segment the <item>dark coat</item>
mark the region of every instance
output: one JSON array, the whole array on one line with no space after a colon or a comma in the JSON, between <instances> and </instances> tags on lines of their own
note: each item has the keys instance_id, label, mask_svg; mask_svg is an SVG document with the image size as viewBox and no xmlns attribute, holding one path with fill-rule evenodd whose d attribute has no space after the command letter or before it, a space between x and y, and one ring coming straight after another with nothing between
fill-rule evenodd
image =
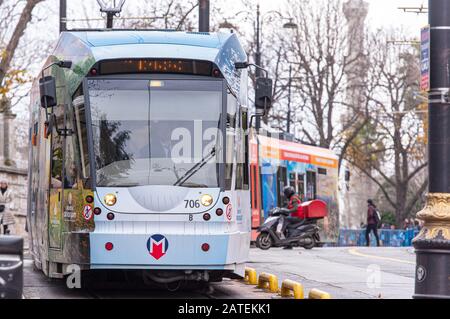
<instances>
[{"instance_id":1,"label":"dark coat","mask_svg":"<svg viewBox=\"0 0 450 319\"><path fill-rule=\"evenodd\" d=\"M376 207L372 205L368 205L367 222L368 225L375 225L377 224L377 220L375 214L376 216Z\"/></svg>"}]
</instances>

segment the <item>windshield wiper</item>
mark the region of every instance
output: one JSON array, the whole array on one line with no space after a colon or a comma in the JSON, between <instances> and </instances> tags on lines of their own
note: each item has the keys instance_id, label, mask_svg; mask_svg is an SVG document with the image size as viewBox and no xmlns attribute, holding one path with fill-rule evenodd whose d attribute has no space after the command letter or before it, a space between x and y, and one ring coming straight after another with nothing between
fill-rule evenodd
<instances>
[{"instance_id":1,"label":"windshield wiper","mask_svg":"<svg viewBox=\"0 0 450 319\"><path fill-rule=\"evenodd\" d=\"M197 163L182 176L172 185L176 186L180 186L183 184L190 178L206 165L209 160L215 156L216 152L216 148L214 146L209 154L208 154Z\"/></svg>"}]
</instances>

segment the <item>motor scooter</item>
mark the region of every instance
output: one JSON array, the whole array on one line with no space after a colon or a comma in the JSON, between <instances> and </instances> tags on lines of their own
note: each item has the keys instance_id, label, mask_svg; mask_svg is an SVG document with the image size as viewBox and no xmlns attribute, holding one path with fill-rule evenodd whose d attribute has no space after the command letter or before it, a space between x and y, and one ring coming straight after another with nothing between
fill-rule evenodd
<instances>
[{"instance_id":1,"label":"motor scooter","mask_svg":"<svg viewBox=\"0 0 450 319\"><path fill-rule=\"evenodd\" d=\"M289 211L285 208L274 208L269 212L269 216L265 221L258 229L259 234L256 239L256 246L263 250L267 250L273 247L302 247L306 249L311 249L317 246L323 246L323 243L321 242L319 233L320 229L317 224L317 221L327 216L327 210L326 203L319 200L316 200L301 204L305 210L306 219L301 219L297 222L293 222L289 223L284 232L285 239L280 238L276 231L277 226L281 217L287 218L289 215Z\"/></svg>"}]
</instances>

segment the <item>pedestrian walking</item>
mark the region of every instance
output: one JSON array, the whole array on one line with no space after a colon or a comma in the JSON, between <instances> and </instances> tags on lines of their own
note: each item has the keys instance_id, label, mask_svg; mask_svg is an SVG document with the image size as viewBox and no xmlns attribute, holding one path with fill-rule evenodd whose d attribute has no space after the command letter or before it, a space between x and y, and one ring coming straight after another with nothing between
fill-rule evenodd
<instances>
[{"instance_id":1,"label":"pedestrian walking","mask_svg":"<svg viewBox=\"0 0 450 319\"><path fill-rule=\"evenodd\" d=\"M15 224L15 219L13 214L11 211L14 207L12 191L8 187L7 182L1 180L0 185L0 224L4 234L9 234L10 232L9 226Z\"/></svg>"},{"instance_id":2,"label":"pedestrian walking","mask_svg":"<svg viewBox=\"0 0 450 319\"><path fill-rule=\"evenodd\" d=\"M377 246L380 246L379 238L378 233L378 225L380 221L379 219L380 219L375 205L371 199L367 200L368 206L367 218L366 235L366 245L370 247L370 234L371 230L374 234L376 239Z\"/></svg>"}]
</instances>

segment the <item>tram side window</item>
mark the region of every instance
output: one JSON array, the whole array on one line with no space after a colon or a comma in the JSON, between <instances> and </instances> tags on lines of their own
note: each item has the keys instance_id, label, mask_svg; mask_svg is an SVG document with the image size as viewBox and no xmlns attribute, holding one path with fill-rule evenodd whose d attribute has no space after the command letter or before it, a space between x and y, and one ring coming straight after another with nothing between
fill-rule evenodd
<instances>
[{"instance_id":1,"label":"tram side window","mask_svg":"<svg viewBox=\"0 0 450 319\"><path fill-rule=\"evenodd\" d=\"M241 107L239 119L241 124L237 131L239 144L237 146L237 161L236 184L236 189L243 190L249 190L249 181L248 158L248 142L246 138L246 130L247 126L246 124L247 118L243 115L247 113L245 113Z\"/></svg>"},{"instance_id":2,"label":"tram side window","mask_svg":"<svg viewBox=\"0 0 450 319\"><path fill-rule=\"evenodd\" d=\"M66 189L73 189L77 188L77 180L78 176L77 171L77 160L78 156L74 141L75 137L73 134L68 134L65 139L65 145L64 168L64 180L63 187ZM65 126L66 132L71 132L74 130L74 126L73 113L72 109L68 104L65 114Z\"/></svg>"},{"instance_id":3,"label":"tram side window","mask_svg":"<svg viewBox=\"0 0 450 319\"><path fill-rule=\"evenodd\" d=\"M225 175L225 183L226 189L231 189L233 173L233 157L235 153L236 124L237 110L237 99L228 91L227 98L227 112L226 135L226 152Z\"/></svg>"},{"instance_id":4,"label":"tram side window","mask_svg":"<svg viewBox=\"0 0 450 319\"><path fill-rule=\"evenodd\" d=\"M80 89L73 100L73 111L74 134L75 138L74 143L75 148L78 154L76 156L79 158L78 171L77 173L81 179L85 188L89 188L93 186L89 183L91 183L90 172L89 160L88 143L87 124L86 119L86 111L84 103L84 95ZM78 161L74 162L77 163Z\"/></svg>"},{"instance_id":5,"label":"tram side window","mask_svg":"<svg viewBox=\"0 0 450 319\"><path fill-rule=\"evenodd\" d=\"M56 125L53 126L52 137L52 151L51 174L51 188L56 189L62 188L63 175L63 149L64 137L58 134L56 127L63 127L64 123L64 106L59 105L54 108L54 113L56 120Z\"/></svg>"},{"instance_id":6,"label":"tram side window","mask_svg":"<svg viewBox=\"0 0 450 319\"><path fill-rule=\"evenodd\" d=\"M250 175L249 168L250 163L249 162L250 155L249 153L248 124L248 111L247 109L243 109L241 118L243 131L244 135L244 150L245 148L244 155L244 164L243 173L244 171L243 180L243 185L245 190L249 190L250 186L249 175Z\"/></svg>"}]
</instances>

